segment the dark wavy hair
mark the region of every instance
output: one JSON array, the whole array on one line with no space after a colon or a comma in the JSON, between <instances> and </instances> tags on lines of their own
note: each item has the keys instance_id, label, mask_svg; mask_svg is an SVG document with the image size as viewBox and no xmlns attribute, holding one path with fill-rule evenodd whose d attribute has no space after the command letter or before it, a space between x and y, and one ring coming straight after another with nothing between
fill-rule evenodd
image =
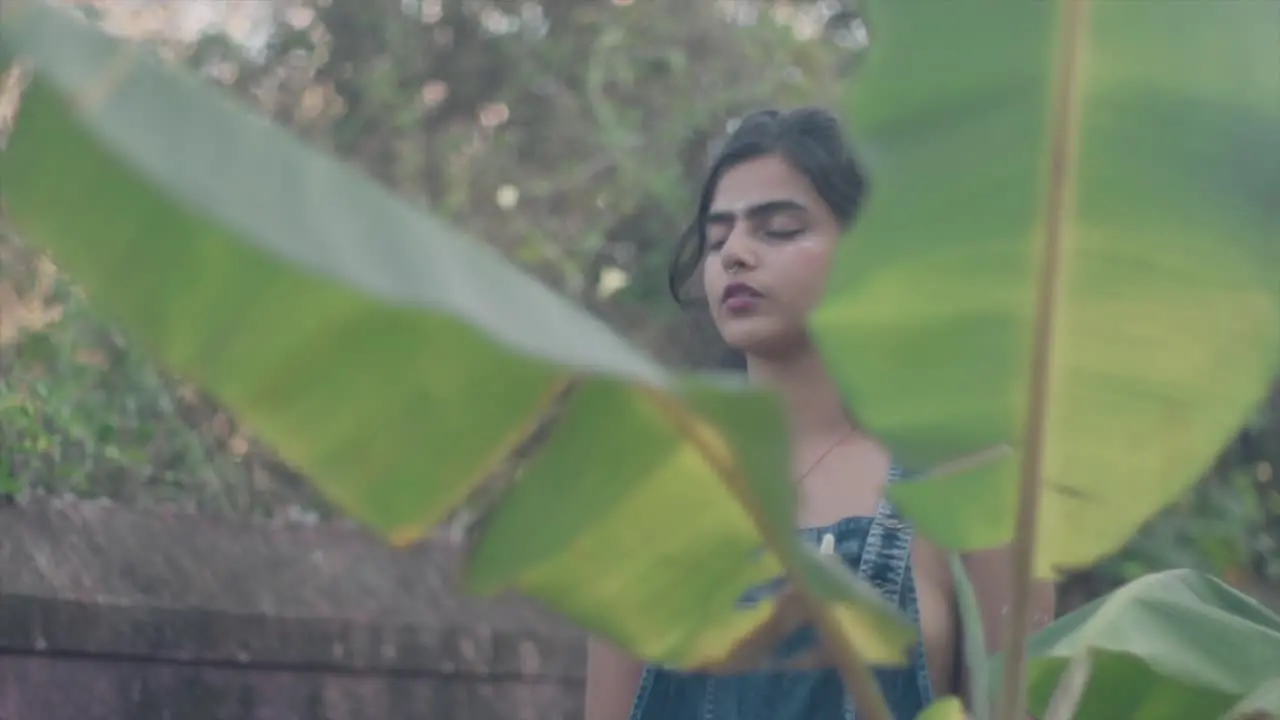
<instances>
[{"instance_id":1,"label":"dark wavy hair","mask_svg":"<svg viewBox=\"0 0 1280 720\"><path fill-rule=\"evenodd\" d=\"M855 220L866 192L867 183L849 145L846 141L839 121L833 114L822 108L806 107L792 110L766 109L753 112L744 117L716 153L700 192L696 217L680 238L669 266L668 279L669 291L677 303L686 304L685 288L696 274L706 254L706 218L720 179L726 171L743 162L772 154L778 154L806 177L833 214L846 229Z\"/></svg>"}]
</instances>

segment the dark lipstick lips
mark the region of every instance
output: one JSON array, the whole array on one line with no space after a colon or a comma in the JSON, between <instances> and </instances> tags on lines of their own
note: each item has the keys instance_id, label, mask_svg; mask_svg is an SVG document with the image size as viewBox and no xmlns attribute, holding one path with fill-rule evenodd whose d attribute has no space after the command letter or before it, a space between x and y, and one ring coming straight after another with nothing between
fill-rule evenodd
<instances>
[{"instance_id":1,"label":"dark lipstick lips","mask_svg":"<svg viewBox=\"0 0 1280 720\"><path fill-rule=\"evenodd\" d=\"M726 302L737 297L760 297L763 295L757 289L745 283L738 282L730 284L726 287L722 294L721 303Z\"/></svg>"}]
</instances>

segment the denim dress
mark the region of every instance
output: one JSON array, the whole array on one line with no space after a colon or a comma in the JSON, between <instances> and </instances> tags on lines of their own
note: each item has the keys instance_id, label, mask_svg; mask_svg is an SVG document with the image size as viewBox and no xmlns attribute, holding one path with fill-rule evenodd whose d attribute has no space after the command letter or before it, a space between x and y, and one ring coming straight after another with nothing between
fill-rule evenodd
<instances>
[{"instance_id":1,"label":"denim dress","mask_svg":"<svg viewBox=\"0 0 1280 720\"><path fill-rule=\"evenodd\" d=\"M644 670L629 720L855 720L859 715L844 691L842 682L835 668L798 671L764 671L733 675L714 675L682 672L649 665ZM799 530L803 537L817 545L828 535L835 539L835 551L852 570L876 587L889 601L896 603L913 622L919 624L919 610L911 563L912 531L887 501L880 501L875 517L849 517L827 526ZM921 643L911 649L908 666L876 669L877 678L894 720L912 720L931 702L932 690ZM813 628L803 628L784 643L787 655L817 641ZM743 597L749 602L767 593L755 591ZM897 481L902 473L896 469L890 473L889 482Z\"/></svg>"}]
</instances>

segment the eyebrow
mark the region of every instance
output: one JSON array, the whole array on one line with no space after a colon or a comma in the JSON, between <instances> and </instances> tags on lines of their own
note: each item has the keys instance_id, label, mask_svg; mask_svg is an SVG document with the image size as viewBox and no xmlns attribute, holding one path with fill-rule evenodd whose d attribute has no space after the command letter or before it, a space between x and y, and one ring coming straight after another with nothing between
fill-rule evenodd
<instances>
[{"instance_id":1,"label":"eyebrow","mask_svg":"<svg viewBox=\"0 0 1280 720\"><path fill-rule=\"evenodd\" d=\"M793 211L806 212L807 208L799 202L791 199L777 199L765 201L748 207L740 214L749 219L755 220L782 212ZM717 223L732 222L738 214L729 210L712 210L707 214L706 223Z\"/></svg>"}]
</instances>

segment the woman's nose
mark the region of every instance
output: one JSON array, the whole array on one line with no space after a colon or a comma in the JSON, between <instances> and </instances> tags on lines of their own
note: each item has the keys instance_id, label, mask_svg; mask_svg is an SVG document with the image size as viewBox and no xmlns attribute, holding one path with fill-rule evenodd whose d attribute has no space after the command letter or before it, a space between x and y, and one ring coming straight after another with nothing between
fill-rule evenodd
<instances>
[{"instance_id":1,"label":"woman's nose","mask_svg":"<svg viewBox=\"0 0 1280 720\"><path fill-rule=\"evenodd\" d=\"M735 229L722 247L720 255L722 266L726 272L740 271L753 268L758 264L756 254L750 238L746 236L746 233Z\"/></svg>"}]
</instances>

